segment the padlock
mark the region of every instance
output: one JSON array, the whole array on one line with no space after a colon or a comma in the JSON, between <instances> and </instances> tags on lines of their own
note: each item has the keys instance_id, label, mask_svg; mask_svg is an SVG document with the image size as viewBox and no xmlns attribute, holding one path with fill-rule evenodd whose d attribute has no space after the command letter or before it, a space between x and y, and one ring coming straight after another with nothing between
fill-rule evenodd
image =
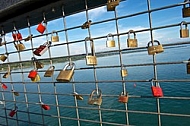
<instances>
[{"instance_id":1,"label":"padlock","mask_svg":"<svg viewBox=\"0 0 190 126\"><path fill-rule=\"evenodd\" d=\"M8 57L4 54L0 56L0 60L4 62L7 58Z\"/></svg>"},{"instance_id":2,"label":"padlock","mask_svg":"<svg viewBox=\"0 0 190 126\"><path fill-rule=\"evenodd\" d=\"M29 73L28 78L35 78L37 75L37 70L35 68L33 71L32 69Z\"/></svg>"},{"instance_id":3,"label":"padlock","mask_svg":"<svg viewBox=\"0 0 190 126\"><path fill-rule=\"evenodd\" d=\"M122 63L121 70L121 75L122 77L126 77L128 75L128 71L127 70Z\"/></svg>"},{"instance_id":4,"label":"padlock","mask_svg":"<svg viewBox=\"0 0 190 126\"><path fill-rule=\"evenodd\" d=\"M8 88L6 84L2 83L1 84L2 89L6 90Z\"/></svg>"},{"instance_id":5,"label":"padlock","mask_svg":"<svg viewBox=\"0 0 190 126\"><path fill-rule=\"evenodd\" d=\"M0 36L0 46L2 46L6 44L6 42L2 42L3 40Z\"/></svg>"},{"instance_id":6,"label":"padlock","mask_svg":"<svg viewBox=\"0 0 190 126\"><path fill-rule=\"evenodd\" d=\"M38 73L34 78L31 78L31 81L34 82L39 82L40 81L40 77Z\"/></svg>"},{"instance_id":7,"label":"padlock","mask_svg":"<svg viewBox=\"0 0 190 126\"><path fill-rule=\"evenodd\" d=\"M51 44L50 40L49 42L44 43L44 44L39 46L33 53L38 56L41 56L42 55L47 51Z\"/></svg>"},{"instance_id":8,"label":"padlock","mask_svg":"<svg viewBox=\"0 0 190 126\"><path fill-rule=\"evenodd\" d=\"M119 5L120 0L107 0L107 11L114 11L116 6Z\"/></svg>"},{"instance_id":9,"label":"padlock","mask_svg":"<svg viewBox=\"0 0 190 126\"><path fill-rule=\"evenodd\" d=\"M184 0L184 4L182 10L182 14L183 18L190 17L190 2L189 0ZM189 5L187 8L186 3L188 3Z\"/></svg>"},{"instance_id":10,"label":"padlock","mask_svg":"<svg viewBox=\"0 0 190 126\"><path fill-rule=\"evenodd\" d=\"M187 65L186 63L187 74L190 74L190 60L189 58Z\"/></svg>"},{"instance_id":11,"label":"padlock","mask_svg":"<svg viewBox=\"0 0 190 126\"><path fill-rule=\"evenodd\" d=\"M34 57L31 58L31 59L36 69L41 69L45 66L44 65L42 62L38 61L38 59Z\"/></svg>"},{"instance_id":12,"label":"padlock","mask_svg":"<svg viewBox=\"0 0 190 126\"><path fill-rule=\"evenodd\" d=\"M182 21L180 25L180 38L185 38L189 37L189 30L186 22L184 21ZM185 28L183 30L182 26L185 25Z\"/></svg>"},{"instance_id":13,"label":"padlock","mask_svg":"<svg viewBox=\"0 0 190 126\"><path fill-rule=\"evenodd\" d=\"M76 96L76 99L79 100L83 100L83 99L82 95L79 95L76 91L75 93L74 91L73 96Z\"/></svg>"},{"instance_id":14,"label":"padlock","mask_svg":"<svg viewBox=\"0 0 190 126\"><path fill-rule=\"evenodd\" d=\"M107 35L106 47L115 47L115 42L114 37L111 33ZM112 37L111 41L110 39L109 41L109 37Z\"/></svg>"},{"instance_id":15,"label":"padlock","mask_svg":"<svg viewBox=\"0 0 190 126\"><path fill-rule=\"evenodd\" d=\"M12 36L15 42L16 41L22 40L22 36L20 32L19 34L19 31L15 29L12 31Z\"/></svg>"},{"instance_id":16,"label":"padlock","mask_svg":"<svg viewBox=\"0 0 190 126\"><path fill-rule=\"evenodd\" d=\"M3 78L8 78L10 76L11 72L10 68L8 68L8 70L3 76Z\"/></svg>"},{"instance_id":17,"label":"padlock","mask_svg":"<svg viewBox=\"0 0 190 126\"><path fill-rule=\"evenodd\" d=\"M54 72L55 66L50 66L48 69L48 71L47 69L44 75L44 77L51 77L52 76Z\"/></svg>"},{"instance_id":18,"label":"padlock","mask_svg":"<svg viewBox=\"0 0 190 126\"><path fill-rule=\"evenodd\" d=\"M51 41L54 42L59 42L59 38L58 33L57 31L52 31L51 37ZM55 32L56 35L54 35Z\"/></svg>"},{"instance_id":19,"label":"padlock","mask_svg":"<svg viewBox=\"0 0 190 126\"><path fill-rule=\"evenodd\" d=\"M46 29L46 21L44 19L40 24L39 23L36 30L40 33L43 34Z\"/></svg>"},{"instance_id":20,"label":"padlock","mask_svg":"<svg viewBox=\"0 0 190 126\"><path fill-rule=\"evenodd\" d=\"M94 44L92 39L88 37L85 38L85 42L86 56L86 65L97 65L97 59L95 55L94 48ZM87 40L88 41L90 41L91 49L91 55L88 54Z\"/></svg>"},{"instance_id":21,"label":"padlock","mask_svg":"<svg viewBox=\"0 0 190 126\"><path fill-rule=\"evenodd\" d=\"M82 29L86 29L89 28L92 22L91 20L87 21L81 26Z\"/></svg>"},{"instance_id":22,"label":"padlock","mask_svg":"<svg viewBox=\"0 0 190 126\"><path fill-rule=\"evenodd\" d=\"M71 64L69 63L65 65L62 71L61 70L56 79L56 80L60 82L69 82L71 79L74 73L75 64L73 63ZM69 65L71 69L68 69Z\"/></svg>"},{"instance_id":23,"label":"padlock","mask_svg":"<svg viewBox=\"0 0 190 126\"><path fill-rule=\"evenodd\" d=\"M151 87L152 93L154 97L163 97L163 93L162 89L159 84L159 83L155 86L153 83L153 81L151 81Z\"/></svg>"},{"instance_id":24,"label":"padlock","mask_svg":"<svg viewBox=\"0 0 190 126\"><path fill-rule=\"evenodd\" d=\"M50 110L50 106L46 104L45 104L42 102L40 102L41 106L44 110Z\"/></svg>"},{"instance_id":25,"label":"padlock","mask_svg":"<svg viewBox=\"0 0 190 126\"><path fill-rule=\"evenodd\" d=\"M19 96L19 93L13 90L10 91L16 96Z\"/></svg>"},{"instance_id":26,"label":"padlock","mask_svg":"<svg viewBox=\"0 0 190 126\"><path fill-rule=\"evenodd\" d=\"M158 45L156 45L150 46L150 45L152 42L153 41L150 41L147 45L148 54L150 55L154 55L155 54L164 52L164 50L162 44L159 44L161 43L157 40L154 40L153 42L156 42Z\"/></svg>"},{"instance_id":27,"label":"padlock","mask_svg":"<svg viewBox=\"0 0 190 126\"><path fill-rule=\"evenodd\" d=\"M18 109L18 107L16 105L15 108L11 110L11 112L9 114L10 117L13 117L16 113Z\"/></svg>"},{"instance_id":28,"label":"padlock","mask_svg":"<svg viewBox=\"0 0 190 126\"><path fill-rule=\"evenodd\" d=\"M33 34L32 36L32 34L30 35L26 38L23 40L26 41L32 40L32 38Z\"/></svg>"},{"instance_id":29,"label":"padlock","mask_svg":"<svg viewBox=\"0 0 190 126\"><path fill-rule=\"evenodd\" d=\"M15 48L19 51L21 51L25 49L25 47L23 43L19 41L18 45L17 43L16 45L14 41Z\"/></svg>"},{"instance_id":30,"label":"padlock","mask_svg":"<svg viewBox=\"0 0 190 126\"><path fill-rule=\"evenodd\" d=\"M127 45L129 47L138 47L137 39L136 38L136 34L133 30L129 30L128 32ZM130 33L133 33L134 34L134 38L130 38Z\"/></svg>"},{"instance_id":31,"label":"padlock","mask_svg":"<svg viewBox=\"0 0 190 126\"><path fill-rule=\"evenodd\" d=\"M123 103L127 103L128 101L128 93L127 92L125 93L122 92L118 98L118 101Z\"/></svg>"},{"instance_id":32,"label":"padlock","mask_svg":"<svg viewBox=\"0 0 190 126\"><path fill-rule=\"evenodd\" d=\"M91 93L88 100L88 104L93 105L99 105L99 107L102 103L102 93L100 89L96 90L98 89L94 89ZM96 91L97 95L96 97L93 97L93 96Z\"/></svg>"}]
</instances>

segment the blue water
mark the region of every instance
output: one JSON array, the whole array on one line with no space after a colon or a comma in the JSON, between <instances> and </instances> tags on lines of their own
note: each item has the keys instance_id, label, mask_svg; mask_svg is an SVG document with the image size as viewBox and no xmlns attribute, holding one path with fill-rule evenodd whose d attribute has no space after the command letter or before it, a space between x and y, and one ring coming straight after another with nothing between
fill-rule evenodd
<instances>
[{"instance_id":1,"label":"blue water","mask_svg":"<svg viewBox=\"0 0 190 126\"><path fill-rule=\"evenodd\" d=\"M76 118L76 109L67 107L68 106L75 106L74 97L63 94L71 94L73 91L73 84L69 83L56 83L54 88L54 83L45 83L40 85L40 92L43 92L42 101L47 104L50 104L51 108L48 112L43 110L44 116L45 125L50 126L58 126L58 119L54 116L57 116L56 103L54 92L56 86L56 91L58 94L60 115L64 117ZM155 98L150 98L152 95L149 82L130 82L126 82L126 88L130 96L128 104L128 110L133 111L146 111L155 112L157 111L156 100ZM158 65L157 68L159 80L170 79L168 80L183 79L189 79L190 75L186 74L186 64L174 64L172 65ZM190 115L190 100L174 99L160 99L160 108L162 113L166 113L185 114ZM190 95L190 82L159 82L163 90L164 96L189 97ZM156 62L162 62L183 61L189 59L189 47L182 47L176 48L166 49L163 53L156 55ZM27 94L28 102L33 104L29 104L29 112L34 113L40 113L42 112L40 105L35 104L39 102L38 88L38 83L26 83L30 81L27 77L27 72L24 76L25 84L27 92L32 92ZM125 79L128 80L150 80L153 76L153 66L138 66L136 67L127 67L128 75ZM158 125L158 119L156 114L142 114L129 112L129 124L139 126L154 126ZM28 121L27 107L25 106L24 88L23 84L16 83L12 85L16 91L20 92L20 96L16 97L18 109L17 115L18 119ZM143 63L152 63L152 56L148 55L146 51L144 52L139 52L131 54L122 54L122 60L123 64L128 65ZM87 103L89 94L95 87L95 83L76 83L75 86L77 92L83 94L84 100L76 102L79 107L99 108L97 106L89 105ZM120 73L120 68L108 68L104 69L96 69L97 79L101 81L114 80L121 80ZM103 122L109 122L113 123L126 124L126 116L125 112L101 110ZM190 125L190 117L166 116L161 115L162 126L186 126ZM111 83L100 83L98 84L104 95L119 95L122 90L122 82L117 82ZM101 108L116 110L114 109L125 110L125 105L117 101L117 96L103 97ZM93 70L89 69L81 70L75 70L74 79L76 81L94 81ZM80 118L88 120L99 121L99 115L98 110L93 110L82 108L78 109ZM98 66L120 65L118 54L112 56L102 57L98 58ZM11 109L13 108L14 103L8 101L13 99L11 92L10 94L11 87L11 83L6 83L9 88L4 94L6 101L6 109ZM69 120L61 117L61 122L63 126L77 126L77 120ZM30 122L42 124L42 115L30 114ZM6 124L6 120L4 119L5 113L3 105L0 105L0 125ZM87 67L85 61L86 60L75 61L76 69ZM8 118L8 124L11 126L17 126L16 117L15 115L13 118ZM42 82L51 82L53 78L44 78L43 76L44 72L39 72ZM97 126L100 124L81 121L81 126ZM21 80L21 74L12 74L12 79L17 82ZM59 63L55 64L56 69L62 69L66 63ZM19 121L19 126L27 126L29 124ZM55 80L59 72L60 71L56 71L54 77ZM10 81L10 78L6 79L2 79L2 81ZM136 98L132 96L141 96L144 98ZM45 70L50 66L46 65L43 70ZM33 68L28 68L24 70L30 71ZM0 101L2 98L2 93L0 93ZM110 126L107 124L102 124L105 126ZM134 88L134 83L137 85ZM10 110L7 111L8 114Z\"/></svg>"}]
</instances>

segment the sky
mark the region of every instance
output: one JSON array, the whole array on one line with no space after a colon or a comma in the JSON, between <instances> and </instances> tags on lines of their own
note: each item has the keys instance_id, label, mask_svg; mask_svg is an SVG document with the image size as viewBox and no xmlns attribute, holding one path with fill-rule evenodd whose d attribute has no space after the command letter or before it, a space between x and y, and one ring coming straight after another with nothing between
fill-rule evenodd
<instances>
[{"instance_id":1,"label":"sky","mask_svg":"<svg viewBox=\"0 0 190 126\"><path fill-rule=\"evenodd\" d=\"M152 28L157 27L169 25L174 24L179 24L183 21L189 22L189 18L182 18L182 10L183 6L178 6L167 9L157 11L153 11L151 14ZM150 28L149 23L148 13L144 13L139 15L125 18L118 19L118 27L119 33L125 33L131 30L141 30ZM84 40L87 37L89 37L88 30L86 29L76 28L78 29L67 30L68 42L71 42L81 40L81 42L69 44L70 55L82 54L86 53L85 49ZM147 0L127 0L121 2L116 8L117 17L121 17L132 14L147 11ZM188 41L189 38L179 38L180 26L175 27L160 29L153 31L153 39L156 40L163 44L184 41ZM105 36L109 34L117 34L116 25L116 21L115 20L91 25L90 28L91 37L94 38ZM108 13L106 6L104 6L94 9L88 11L89 20L92 20L92 23L94 23L114 18L114 11L109 11ZM67 48L66 44L60 46L56 46L57 44L66 43L65 32L58 32L60 42L52 42L51 53L51 57L67 56L68 54ZM66 28L70 28L82 25L86 20L86 11L65 17L66 24ZM118 49L118 41L117 36L114 36L114 40L116 41L116 47L112 48L107 48L106 45L107 38L98 39L94 40L95 52L99 52L107 50L113 50ZM183 0L150 0L150 8L154 9L167 6L183 3ZM135 33L138 41L138 47L146 47L148 42L151 40L149 31ZM48 22L47 28L50 33L54 30L60 30L64 29L63 18L62 18L51 21ZM18 54L13 44L7 44L8 52L16 52L9 55L10 62L19 61ZM41 36L33 39L34 48L38 47L46 42L46 36ZM120 41L121 49L128 48L126 42L129 34L125 34L120 36ZM21 52L21 60L30 60L32 56L32 50ZM28 28L18 30L24 38L28 36ZM7 42L13 41L12 33L7 33L5 37ZM40 34L36 29L37 25L31 27L32 34L35 36ZM41 59L50 57L48 51L41 56L36 56L36 58ZM22 41L27 50L31 48L31 43ZM5 46L0 46L0 52L1 54L5 53ZM51 40L51 35L49 35L47 39ZM130 34L130 37L133 37L133 34Z\"/></svg>"}]
</instances>

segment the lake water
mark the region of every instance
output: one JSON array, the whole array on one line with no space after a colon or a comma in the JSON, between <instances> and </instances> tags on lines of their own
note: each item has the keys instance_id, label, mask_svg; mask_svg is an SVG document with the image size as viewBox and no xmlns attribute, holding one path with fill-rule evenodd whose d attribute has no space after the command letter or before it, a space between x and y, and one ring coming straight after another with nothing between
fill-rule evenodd
<instances>
[{"instance_id":1,"label":"lake water","mask_svg":"<svg viewBox=\"0 0 190 126\"><path fill-rule=\"evenodd\" d=\"M56 98L54 94L56 89L59 104L60 114L63 118L60 119L63 126L77 126L77 120L69 120L64 117L75 118L76 118L76 108L67 106L75 106L75 102L72 95L67 95L73 93L73 84L77 92L83 95L84 100L76 102L79 107L98 108L97 106L89 105L87 103L89 95L95 88L95 83L81 83L85 81L94 81L94 73L92 69L78 69L81 68L87 68L85 60L75 60L76 68L73 80L80 83L56 83L55 86L51 82L53 78L44 78L43 76L44 72L39 72L42 82L49 82L47 83L39 83L40 90L43 94L41 96L43 102L50 105L51 109L47 111L43 110L45 125L50 126L57 126L58 124L56 104ZM102 82L97 84L103 93L103 101L101 107L105 109L101 111L103 122L109 122L113 123L126 124L126 116L125 112L118 111L114 111L115 109L120 110L125 110L125 105L117 101L118 97L122 90L122 82ZM155 98L151 98L152 94L150 89L151 85L150 82L137 82L126 82L126 88L130 96L128 103L128 110L133 111L146 111L155 112L157 111L156 100ZM41 114L42 110L39 104L34 104L39 102L38 87L38 83L26 83L30 81L27 77L28 73L24 74L25 87L27 92L27 96L29 104L30 120L33 123L43 124ZM166 80L189 79L189 76L186 72L186 64L173 64L169 65L157 65L158 76L158 80ZM190 116L190 100L160 98L160 108L162 113L186 114ZM190 82L159 82L163 90L164 96L171 97L190 97ZM189 58L189 47L184 47L167 49L162 53L157 55L156 58L157 62L172 62L188 60ZM153 78L153 66L138 66L136 67L127 67L128 75L124 80L148 80ZM142 114L129 112L129 124L139 126L154 126L158 125L157 115L153 114ZM20 96L15 97L17 102L18 109L17 116L19 120L29 120L25 103L24 89L24 85L16 82L13 86L16 91L20 92ZM148 63L152 63L152 56L148 55L146 51L144 52L139 52L131 54L122 54L123 64L127 65ZM119 81L121 80L119 67L111 67L113 68L96 69L96 73L98 81L105 81L114 80ZM161 117L162 126L186 126L190 125L190 117L169 116L163 115ZM99 114L97 109L93 110L94 109L78 108L80 118L88 120L99 121ZM120 64L118 55L114 55L112 56L102 57L98 58L98 66L116 66ZM14 105L12 92L10 94L11 84L7 82L8 89L4 93L0 93L0 101L4 95L6 101L6 109L12 109ZM0 105L0 125L6 125L6 121L3 117L5 116L4 106ZM8 122L9 126L17 126L16 117L15 115L13 119L9 117ZM13 81L19 82L22 78L21 74L12 74ZM100 124L81 121L81 126L97 126ZM56 69L62 69L66 63L58 63L53 65L55 65ZM28 126L28 123L18 122L19 126ZM59 72L55 70L54 78L55 80ZM44 71L50 66L46 65L43 69ZM10 78L6 79L2 79L2 81L10 81ZM24 69L29 71L33 68L28 68ZM144 98L138 98L135 96L141 96ZM110 126L107 124L102 124L105 126ZM133 87L135 83L137 87ZM11 111L7 110L7 114ZM105 110L107 109L112 110L112 111Z\"/></svg>"}]
</instances>

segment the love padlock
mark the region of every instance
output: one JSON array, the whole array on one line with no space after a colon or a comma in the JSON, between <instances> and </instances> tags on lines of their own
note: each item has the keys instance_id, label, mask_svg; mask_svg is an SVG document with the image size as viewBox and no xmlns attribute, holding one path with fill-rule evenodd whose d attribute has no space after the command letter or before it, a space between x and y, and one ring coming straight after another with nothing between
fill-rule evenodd
<instances>
[{"instance_id":1,"label":"love padlock","mask_svg":"<svg viewBox=\"0 0 190 126\"><path fill-rule=\"evenodd\" d=\"M14 41L15 48L19 51L21 51L25 49L25 45L21 42L20 41L16 43L18 43L17 45Z\"/></svg>"},{"instance_id":2,"label":"love padlock","mask_svg":"<svg viewBox=\"0 0 190 126\"><path fill-rule=\"evenodd\" d=\"M62 71L61 70L56 79L56 80L60 82L69 82L71 79L74 73L75 64L73 63L70 63L66 64ZM67 68L70 66L70 69Z\"/></svg>"},{"instance_id":3,"label":"love padlock","mask_svg":"<svg viewBox=\"0 0 190 126\"><path fill-rule=\"evenodd\" d=\"M182 10L182 14L183 18L190 17L190 1L188 0L184 0L184 4ZM188 3L188 7L187 8L186 3Z\"/></svg>"},{"instance_id":4,"label":"love padlock","mask_svg":"<svg viewBox=\"0 0 190 126\"><path fill-rule=\"evenodd\" d=\"M52 30L51 37L51 41L54 42L59 42L59 39L58 32L54 30L53 32ZM55 34L57 35L54 35Z\"/></svg>"},{"instance_id":5,"label":"love padlock","mask_svg":"<svg viewBox=\"0 0 190 126\"><path fill-rule=\"evenodd\" d=\"M10 91L16 96L19 96L19 92L17 92L13 90Z\"/></svg>"},{"instance_id":6,"label":"love padlock","mask_svg":"<svg viewBox=\"0 0 190 126\"><path fill-rule=\"evenodd\" d=\"M127 92L125 93L122 92L118 98L118 101L123 103L127 103L128 101L128 93Z\"/></svg>"},{"instance_id":7,"label":"love padlock","mask_svg":"<svg viewBox=\"0 0 190 126\"><path fill-rule=\"evenodd\" d=\"M79 95L76 91L75 93L74 91L73 96L75 96L77 100L83 100L83 99L82 95Z\"/></svg>"},{"instance_id":8,"label":"love padlock","mask_svg":"<svg viewBox=\"0 0 190 126\"><path fill-rule=\"evenodd\" d=\"M91 93L88 100L88 104L93 105L99 105L99 107L102 103L102 93L100 89L96 90L98 89L94 89ZM94 94L96 91L96 95L94 98Z\"/></svg>"},{"instance_id":9,"label":"love padlock","mask_svg":"<svg viewBox=\"0 0 190 126\"><path fill-rule=\"evenodd\" d=\"M114 11L116 6L119 5L120 0L107 0L107 11Z\"/></svg>"},{"instance_id":10,"label":"love padlock","mask_svg":"<svg viewBox=\"0 0 190 126\"><path fill-rule=\"evenodd\" d=\"M15 108L10 111L9 116L12 117L17 113L18 107L16 105Z\"/></svg>"},{"instance_id":11,"label":"love padlock","mask_svg":"<svg viewBox=\"0 0 190 126\"><path fill-rule=\"evenodd\" d=\"M136 38L136 34L133 30L129 30L128 32L127 45L129 47L138 47L137 39ZM134 37L135 38L130 38L130 33L133 33Z\"/></svg>"},{"instance_id":12,"label":"love padlock","mask_svg":"<svg viewBox=\"0 0 190 126\"><path fill-rule=\"evenodd\" d=\"M44 44L39 46L33 53L38 56L41 56L42 55L47 51L51 44L50 40L49 42L44 43Z\"/></svg>"},{"instance_id":13,"label":"love padlock","mask_svg":"<svg viewBox=\"0 0 190 126\"><path fill-rule=\"evenodd\" d=\"M187 64L186 65L187 74L190 74L190 59L189 59Z\"/></svg>"},{"instance_id":14,"label":"love padlock","mask_svg":"<svg viewBox=\"0 0 190 126\"><path fill-rule=\"evenodd\" d=\"M6 90L8 88L6 84L2 83L1 84L2 89Z\"/></svg>"},{"instance_id":15,"label":"love padlock","mask_svg":"<svg viewBox=\"0 0 190 126\"><path fill-rule=\"evenodd\" d=\"M41 106L44 110L50 110L50 106L46 104L45 104L42 102L40 102Z\"/></svg>"},{"instance_id":16,"label":"love padlock","mask_svg":"<svg viewBox=\"0 0 190 126\"><path fill-rule=\"evenodd\" d=\"M38 60L37 58L33 57L31 59L36 69L42 69L44 66L44 64L39 61Z\"/></svg>"},{"instance_id":17,"label":"love padlock","mask_svg":"<svg viewBox=\"0 0 190 126\"><path fill-rule=\"evenodd\" d=\"M128 71L127 70L124 66L124 64L122 64L121 69L121 75L122 77L126 77L128 75Z\"/></svg>"},{"instance_id":18,"label":"love padlock","mask_svg":"<svg viewBox=\"0 0 190 126\"><path fill-rule=\"evenodd\" d=\"M157 85L154 85L152 79L151 81L151 87L152 93L154 97L163 97L163 93L162 89L159 84L158 82Z\"/></svg>"},{"instance_id":19,"label":"love padlock","mask_svg":"<svg viewBox=\"0 0 190 126\"><path fill-rule=\"evenodd\" d=\"M40 77L38 73L34 78L31 78L31 81L34 82L39 82L40 81Z\"/></svg>"},{"instance_id":20,"label":"love padlock","mask_svg":"<svg viewBox=\"0 0 190 126\"><path fill-rule=\"evenodd\" d=\"M28 75L28 78L35 78L37 74L37 70L35 69L33 70L31 70Z\"/></svg>"},{"instance_id":21,"label":"love padlock","mask_svg":"<svg viewBox=\"0 0 190 126\"><path fill-rule=\"evenodd\" d=\"M111 33L107 35L106 47L115 47L115 42L114 37ZM112 37L112 39L109 39L109 37Z\"/></svg>"},{"instance_id":22,"label":"love padlock","mask_svg":"<svg viewBox=\"0 0 190 126\"><path fill-rule=\"evenodd\" d=\"M185 38L189 37L189 30L186 22L184 21L182 21L180 25L180 38ZM182 26L185 25L185 28L183 30Z\"/></svg>"},{"instance_id":23,"label":"love padlock","mask_svg":"<svg viewBox=\"0 0 190 126\"><path fill-rule=\"evenodd\" d=\"M85 42L86 56L86 65L97 65L97 59L95 55L95 53L94 49L95 51L94 47L94 43L92 39L88 37L85 38ZM90 41L91 49L91 55L88 54L88 50L87 41Z\"/></svg>"},{"instance_id":24,"label":"love padlock","mask_svg":"<svg viewBox=\"0 0 190 126\"><path fill-rule=\"evenodd\" d=\"M15 29L12 31L12 36L14 40L15 41L22 40L22 36L20 32L19 34L19 31Z\"/></svg>"},{"instance_id":25,"label":"love padlock","mask_svg":"<svg viewBox=\"0 0 190 126\"><path fill-rule=\"evenodd\" d=\"M44 77L51 77L52 76L54 72L55 66L50 66L48 69L48 71L47 69L44 75Z\"/></svg>"},{"instance_id":26,"label":"love padlock","mask_svg":"<svg viewBox=\"0 0 190 126\"><path fill-rule=\"evenodd\" d=\"M82 29L86 29L89 28L92 22L91 20L87 21L81 26Z\"/></svg>"},{"instance_id":27,"label":"love padlock","mask_svg":"<svg viewBox=\"0 0 190 126\"><path fill-rule=\"evenodd\" d=\"M0 60L4 62L7 58L7 55L4 54L0 56Z\"/></svg>"},{"instance_id":28,"label":"love padlock","mask_svg":"<svg viewBox=\"0 0 190 126\"><path fill-rule=\"evenodd\" d=\"M36 30L40 33L43 34L46 29L46 23L48 23L44 20L40 23L39 23Z\"/></svg>"},{"instance_id":29,"label":"love padlock","mask_svg":"<svg viewBox=\"0 0 190 126\"><path fill-rule=\"evenodd\" d=\"M153 42L153 44L151 40L147 45L148 54L150 55L154 55L155 54L164 52L164 50L162 44L160 44L160 42L158 40L154 40ZM154 42L158 44L156 45L154 45L150 46L151 42L153 45L154 43Z\"/></svg>"}]
</instances>

